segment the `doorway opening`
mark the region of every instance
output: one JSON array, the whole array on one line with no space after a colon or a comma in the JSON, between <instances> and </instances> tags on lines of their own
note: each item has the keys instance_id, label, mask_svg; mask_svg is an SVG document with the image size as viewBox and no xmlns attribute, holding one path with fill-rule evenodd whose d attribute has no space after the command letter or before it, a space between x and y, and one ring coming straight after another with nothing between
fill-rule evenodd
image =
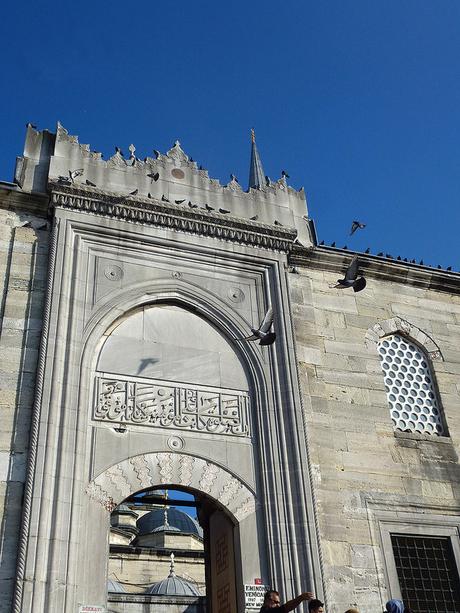
<instances>
[{"instance_id":1,"label":"doorway opening","mask_svg":"<svg viewBox=\"0 0 460 613\"><path fill-rule=\"evenodd\" d=\"M114 613L126 613L163 611L167 613L210 613L214 610L229 613L236 611L236 590L234 548L234 525L226 513L208 496L196 491L171 485L152 488L133 494L113 510L110 517L109 557L107 578L108 610Z\"/></svg>"}]
</instances>

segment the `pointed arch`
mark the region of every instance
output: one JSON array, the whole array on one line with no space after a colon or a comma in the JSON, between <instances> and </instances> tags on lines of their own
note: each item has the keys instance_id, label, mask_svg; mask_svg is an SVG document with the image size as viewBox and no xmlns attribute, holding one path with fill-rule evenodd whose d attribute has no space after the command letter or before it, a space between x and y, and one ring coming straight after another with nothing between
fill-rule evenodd
<instances>
[{"instance_id":1,"label":"pointed arch","mask_svg":"<svg viewBox=\"0 0 460 613\"><path fill-rule=\"evenodd\" d=\"M153 487L166 485L187 487L206 494L227 510L238 523L256 511L256 499L254 493L241 479L217 464L197 456L171 452L153 452L130 457L106 469L90 482L85 492L97 503L110 512L125 499L140 490Z\"/></svg>"},{"instance_id":2,"label":"pointed arch","mask_svg":"<svg viewBox=\"0 0 460 613\"><path fill-rule=\"evenodd\" d=\"M368 330L365 336L366 343L369 348L374 349L383 337L393 334L400 334L413 340L425 350L432 361L443 361L443 357L439 347L432 338L419 328L405 319L399 317L395 317L390 319L384 320L377 323Z\"/></svg>"}]
</instances>

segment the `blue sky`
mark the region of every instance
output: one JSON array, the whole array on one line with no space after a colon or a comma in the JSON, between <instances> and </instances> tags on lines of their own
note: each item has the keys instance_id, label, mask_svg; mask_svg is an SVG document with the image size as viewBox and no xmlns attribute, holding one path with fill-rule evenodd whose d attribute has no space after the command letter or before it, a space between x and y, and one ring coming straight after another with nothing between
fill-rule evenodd
<instances>
[{"instance_id":1,"label":"blue sky","mask_svg":"<svg viewBox=\"0 0 460 613\"><path fill-rule=\"evenodd\" d=\"M306 188L310 216L315 218L319 239L360 250L382 251L460 270L457 229L460 225L460 2L456 0L288 0L279 3L271 0L170 2L82 2L11 2L3 8L1 45L3 94L0 99L2 134L0 145L0 179L11 180L15 156L22 152L26 121L53 130L57 120L107 157L119 146L127 153L128 144L134 143L139 157L151 155L153 149L166 151L178 137L185 151L226 184L232 171L246 187L249 157L249 129L254 126L266 174L276 180L282 168L289 172L291 185ZM347 234L353 218L367 222L366 229L349 238Z\"/></svg>"}]
</instances>

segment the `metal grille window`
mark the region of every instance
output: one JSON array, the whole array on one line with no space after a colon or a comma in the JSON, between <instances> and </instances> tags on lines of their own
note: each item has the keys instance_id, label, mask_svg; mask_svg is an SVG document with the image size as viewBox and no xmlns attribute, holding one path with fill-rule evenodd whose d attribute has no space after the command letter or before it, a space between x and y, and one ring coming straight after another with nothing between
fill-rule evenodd
<instances>
[{"instance_id":1,"label":"metal grille window","mask_svg":"<svg viewBox=\"0 0 460 613\"><path fill-rule=\"evenodd\" d=\"M460 609L460 581L457 567L450 538L446 537L434 537L412 536L392 534L391 539L394 555L396 568L401 590L402 597L405 605L418 613L458 613Z\"/></svg>"},{"instance_id":2,"label":"metal grille window","mask_svg":"<svg viewBox=\"0 0 460 613\"><path fill-rule=\"evenodd\" d=\"M385 379L385 383L392 421L396 430L438 435L444 435L445 431L442 420L441 411L428 358L422 348L413 342L397 334L380 339L378 350Z\"/></svg>"}]
</instances>

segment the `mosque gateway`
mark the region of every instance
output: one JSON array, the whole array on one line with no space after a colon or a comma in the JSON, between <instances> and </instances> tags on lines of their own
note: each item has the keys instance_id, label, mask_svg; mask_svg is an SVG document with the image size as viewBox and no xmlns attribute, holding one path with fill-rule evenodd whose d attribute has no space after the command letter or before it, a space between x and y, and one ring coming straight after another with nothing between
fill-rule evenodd
<instances>
[{"instance_id":1,"label":"mosque gateway","mask_svg":"<svg viewBox=\"0 0 460 613\"><path fill-rule=\"evenodd\" d=\"M274 181L265 176L253 133L248 189L233 176L225 186L192 161L177 141L169 151L141 160L133 145L126 156L118 149L108 161L58 124L55 133L28 126L23 156L17 158L14 180L0 182L2 300L1 304L2 408L0 463L1 499L1 612L238 613L258 611L263 590L275 586L283 601L309 589L324 602L327 613L341 613L354 605L363 613L378 612L389 598L402 598L416 613L459 613L460 601L460 296L459 273L319 244L303 191L290 187L287 172Z\"/></svg>"}]
</instances>

